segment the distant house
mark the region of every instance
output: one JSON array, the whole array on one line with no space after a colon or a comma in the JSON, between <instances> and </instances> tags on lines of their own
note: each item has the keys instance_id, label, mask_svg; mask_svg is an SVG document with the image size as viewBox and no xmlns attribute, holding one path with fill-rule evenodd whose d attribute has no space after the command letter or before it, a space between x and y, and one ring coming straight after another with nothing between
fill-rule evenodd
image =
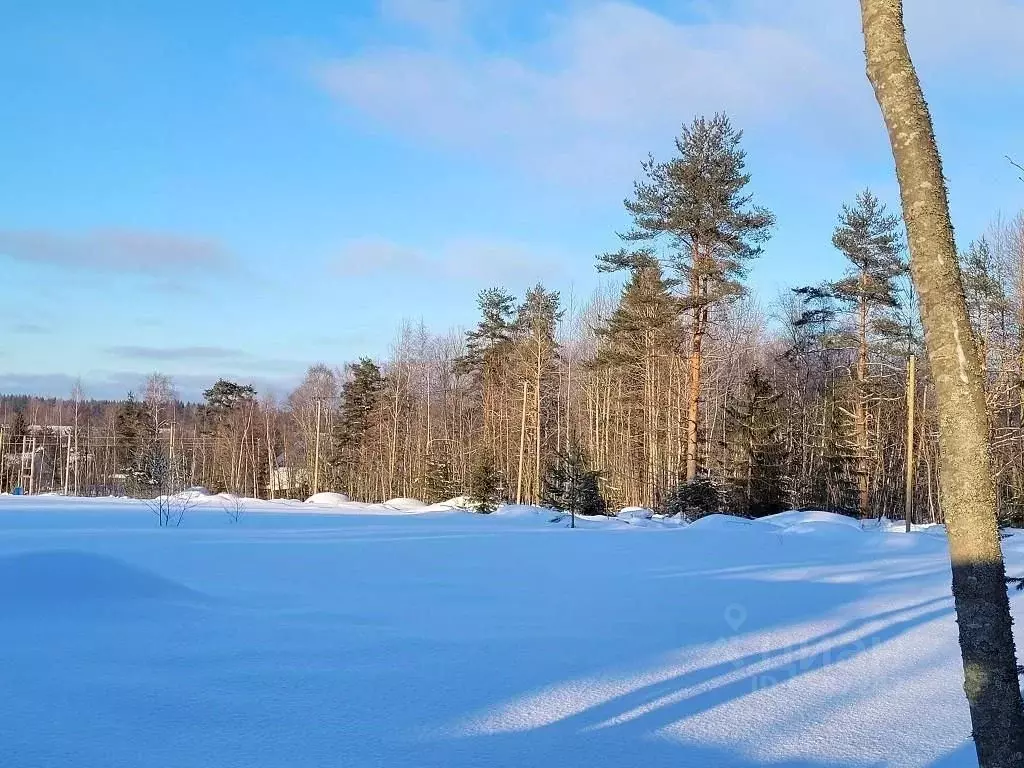
<instances>
[{"instance_id":1,"label":"distant house","mask_svg":"<svg viewBox=\"0 0 1024 768\"><path fill-rule=\"evenodd\" d=\"M309 486L308 477L308 472L306 468L278 466L274 468L265 487L266 492L276 495L293 493Z\"/></svg>"}]
</instances>

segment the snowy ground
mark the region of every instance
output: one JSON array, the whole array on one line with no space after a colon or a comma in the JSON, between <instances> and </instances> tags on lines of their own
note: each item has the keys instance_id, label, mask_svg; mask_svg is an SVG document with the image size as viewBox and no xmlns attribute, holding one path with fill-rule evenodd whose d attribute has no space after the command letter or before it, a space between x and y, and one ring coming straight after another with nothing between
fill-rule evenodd
<instances>
[{"instance_id":1,"label":"snowy ground","mask_svg":"<svg viewBox=\"0 0 1024 768\"><path fill-rule=\"evenodd\" d=\"M0 761L11 768L348 766L565 768L799 766L975 766L961 681L945 541L940 528L907 534L861 528L825 515L789 513L769 523L710 518L685 528L651 520L583 522L577 531L549 522L551 515L520 509L487 517L456 511L403 511L378 507L251 503L237 524L213 503L189 511L181 528L159 530L149 509L135 501L0 497ZM1023 532L1005 542L1011 571L1024 572Z\"/></svg>"}]
</instances>

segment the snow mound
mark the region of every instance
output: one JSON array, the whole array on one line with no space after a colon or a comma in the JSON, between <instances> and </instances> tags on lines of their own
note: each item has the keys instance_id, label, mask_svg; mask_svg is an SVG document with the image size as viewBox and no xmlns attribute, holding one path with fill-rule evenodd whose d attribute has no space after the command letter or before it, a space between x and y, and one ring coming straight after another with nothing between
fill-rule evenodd
<instances>
[{"instance_id":1,"label":"snow mound","mask_svg":"<svg viewBox=\"0 0 1024 768\"><path fill-rule=\"evenodd\" d=\"M207 503L212 497L210 491L202 487L193 487L177 493L166 496L162 496L158 499L166 499L173 502L192 504L198 504Z\"/></svg>"},{"instance_id":2,"label":"snow mound","mask_svg":"<svg viewBox=\"0 0 1024 768\"><path fill-rule=\"evenodd\" d=\"M792 510L757 518L756 523L767 523L779 527L786 528L818 524L832 524L860 530L862 526L860 520L844 515L830 512L814 510Z\"/></svg>"},{"instance_id":3,"label":"snow mound","mask_svg":"<svg viewBox=\"0 0 1024 768\"><path fill-rule=\"evenodd\" d=\"M472 510L473 506L469 498L465 496L460 496L430 505L427 509L433 511Z\"/></svg>"},{"instance_id":4,"label":"snow mound","mask_svg":"<svg viewBox=\"0 0 1024 768\"><path fill-rule=\"evenodd\" d=\"M549 508L524 504L501 504L493 514L500 517L519 518L536 518L542 516L547 519L560 515L558 511Z\"/></svg>"},{"instance_id":5,"label":"snow mound","mask_svg":"<svg viewBox=\"0 0 1024 768\"><path fill-rule=\"evenodd\" d=\"M754 524L751 520L730 515L720 514L712 514L700 518L691 523L688 527L689 529L697 528L707 531L733 531L739 528L749 528Z\"/></svg>"},{"instance_id":6,"label":"snow mound","mask_svg":"<svg viewBox=\"0 0 1024 768\"><path fill-rule=\"evenodd\" d=\"M322 492L311 495L304 503L322 506L338 506L349 503L350 499L346 494L330 492Z\"/></svg>"},{"instance_id":7,"label":"snow mound","mask_svg":"<svg viewBox=\"0 0 1024 768\"><path fill-rule=\"evenodd\" d=\"M108 603L186 599L197 597L197 593L177 583L113 557L73 550L39 551L0 557L0 606L43 608L54 605L76 604L84 601Z\"/></svg>"},{"instance_id":8,"label":"snow mound","mask_svg":"<svg viewBox=\"0 0 1024 768\"><path fill-rule=\"evenodd\" d=\"M654 511L644 507L633 507L627 507L623 508L617 513L617 517L621 519L630 521L643 520L648 520L653 519Z\"/></svg>"},{"instance_id":9,"label":"snow mound","mask_svg":"<svg viewBox=\"0 0 1024 768\"><path fill-rule=\"evenodd\" d=\"M401 511L407 511L420 510L428 506L423 502L415 498L401 497L389 500L384 503L384 506Z\"/></svg>"}]
</instances>

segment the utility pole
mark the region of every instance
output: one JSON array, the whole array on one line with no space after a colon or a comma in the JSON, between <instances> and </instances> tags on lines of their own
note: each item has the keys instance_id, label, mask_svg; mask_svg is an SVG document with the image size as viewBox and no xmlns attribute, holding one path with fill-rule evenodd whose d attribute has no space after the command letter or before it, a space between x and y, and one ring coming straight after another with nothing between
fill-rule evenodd
<instances>
[{"instance_id":1,"label":"utility pole","mask_svg":"<svg viewBox=\"0 0 1024 768\"><path fill-rule=\"evenodd\" d=\"M316 414L316 430L314 454L313 480L312 487L312 495L318 494L319 483L320 447L322 397L318 396L315 399L317 405Z\"/></svg>"},{"instance_id":2,"label":"utility pole","mask_svg":"<svg viewBox=\"0 0 1024 768\"><path fill-rule=\"evenodd\" d=\"M64 479L64 488L63 490L64 496L68 496L70 488L71 458L72 444L72 435L69 430L67 437L66 455Z\"/></svg>"},{"instance_id":3,"label":"utility pole","mask_svg":"<svg viewBox=\"0 0 1024 768\"><path fill-rule=\"evenodd\" d=\"M916 392L916 356L911 354L908 360L906 401L907 407L906 457L905 462L906 473L905 478L905 529L908 534L911 530L911 521L913 509L914 465L915 396Z\"/></svg>"},{"instance_id":4,"label":"utility pole","mask_svg":"<svg viewBox=\"0 0 1024 768\"><path fill-rule=\"evenodd\" d=\"M28 495L32 495L35 490L35 467L36 459L37 439L35 433L33 432L31 453L30 460L30 471Z\"/></svg>"},{"instance_id":5,"label":"utility pole","mask_svg":"<svg viewBox=\"0 0 1024 768\"><path fill-rule=\"evenodd\" d=\"M526 413L528 389L528 382L523 381L523 393L520 440L519 450L516 503L522 505L522 497L524 464L525 446L526 422Z\"/></svg>"},{"instance_id":6,"label":"utility pole","mask_svg":"<svg viewBox=\"0 0 1024 768\"><path fill-rule=\"evenodd\" d=\"M168 454L168 494L175 492L174 471L174 448L175 422L172 420L170 424Z\"/></svg>"}]
</instances>

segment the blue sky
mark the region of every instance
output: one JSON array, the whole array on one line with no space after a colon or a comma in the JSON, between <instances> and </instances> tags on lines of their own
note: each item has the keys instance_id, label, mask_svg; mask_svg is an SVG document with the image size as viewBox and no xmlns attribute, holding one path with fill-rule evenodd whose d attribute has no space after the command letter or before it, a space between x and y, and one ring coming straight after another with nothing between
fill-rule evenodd
<instances>
[{"instance_id":1,"label":"blue sky","mask_svg":"<svg viewBox=\"0 0 1024 768\"><path fill-rule=\"evenodd\" d=\"M744 131L756 198L778 214L777 232L751 276L752 288L766 303L786 286L822 280L842 268L829 240L839 206L867 185L894 205L898 199L885 137L863 70L855 0L634 0L347 0L340 2L93 0L0 0L0 263L5 291L0 306L0 390L64 395L78 376L92 395L120 395L153 369L172 375L187 396L222 374L284 393L311 363L385 354L403 318L439 330L475 322L475 292L498 282L518 291L539 280L583 300L604 279L594 271L594 254L615 246L614 232L625 224L621 203L646 153L664 156L683 121L724 109ZM937 122L959 238L966 244L996 215L1024 209L1024 185L1003 156L1023 156L1024 0L974 0L969 17L956 18L956 0L906 0L910 42Z\"/></svg>"}]
</instances>

